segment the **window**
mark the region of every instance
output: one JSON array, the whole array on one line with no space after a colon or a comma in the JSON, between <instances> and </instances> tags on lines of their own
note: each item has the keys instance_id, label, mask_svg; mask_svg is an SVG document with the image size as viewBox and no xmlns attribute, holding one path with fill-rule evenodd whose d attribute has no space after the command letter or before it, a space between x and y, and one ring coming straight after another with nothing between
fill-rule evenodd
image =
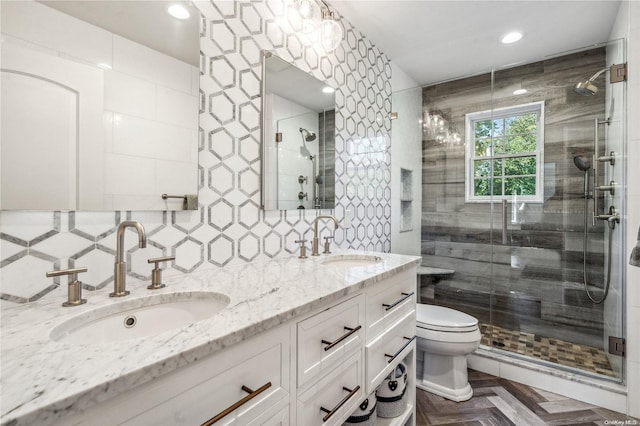
<instances>
[{"instance_id":1,"label":"window","mask_svg":"<svg viewBox=\"0 0 640 426\"><path fill-rule=\"evenodd\" d=\"M543 151L544 101L529 104L466 114L466 202L487 202L494 200L510 199L515 195L520 201L543 202Z\"/></svg>"}]
</instances>

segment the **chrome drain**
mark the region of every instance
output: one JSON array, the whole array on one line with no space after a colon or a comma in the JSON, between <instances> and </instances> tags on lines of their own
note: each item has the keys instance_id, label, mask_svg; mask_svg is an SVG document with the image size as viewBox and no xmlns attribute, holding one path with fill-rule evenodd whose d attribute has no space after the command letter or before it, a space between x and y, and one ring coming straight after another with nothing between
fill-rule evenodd
<instances>
[{"instance_id":1,"label":"chrome drain","mask_svg":"<svg viewBox=\"0 0 640 426\"><path fill-rule=\"evenodd\" d=\"M126 329L127 328L131 328L135 326L137 322L137 318L135 316L131 315L130 315L126 317L125 318L123 322Z\"/></svg>"}]
</instances>

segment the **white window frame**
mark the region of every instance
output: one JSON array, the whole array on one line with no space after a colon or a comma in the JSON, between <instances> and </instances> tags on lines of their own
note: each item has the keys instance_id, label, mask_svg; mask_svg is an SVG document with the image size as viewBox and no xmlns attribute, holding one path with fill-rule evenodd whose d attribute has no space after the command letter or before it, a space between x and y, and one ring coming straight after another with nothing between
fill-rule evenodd
<instances>
[{"instance_id":1,"label":"white window frame","mask_svg":"<svg viewBox=\"0 0 640 426\"><path fill-rule=\"evenodd\" d=\"M514 195L509 194L481 196L474 195L474 160L508 158L513 158L523 156L519 154L494 154L490 157L475 157L475 140L474 123L478 121L490 120L531 113L537 114L536 131L536 150L527 156L535 154L536 160L536 195L517 195L517 201L539 203L544 202L544 101L530 103L465 114L465 202L480 203L488 203L505 199L512 200Z\"/></svg>"}]
</instances>

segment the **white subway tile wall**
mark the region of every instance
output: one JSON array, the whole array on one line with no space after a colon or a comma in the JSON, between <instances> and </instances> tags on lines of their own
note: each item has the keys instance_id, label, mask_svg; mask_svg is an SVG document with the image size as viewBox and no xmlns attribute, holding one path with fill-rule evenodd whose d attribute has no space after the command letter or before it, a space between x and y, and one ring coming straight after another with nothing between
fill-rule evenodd
<instances>
[{"instance_id":1,"label":"white subway tile wall","mask_svg":"<svg viewBox=\"0 0 640 426\"><path fill-rule=\"evenodd\" d=\"M348 209L356 214L350 226L341 226L335 233L335 245L344 248L390 251L391 225L390 190L391 68L388 58L346 20L337 16L346 36L334 53L324 54L295 33L279 24L285 13L284 1L195 1L202 14L200 88L185 83L191 94L198 93L200 110L199 133L199 210L167 212L126 211L104 212L0 212L0 296L3 304L23 303L46 297L66 297L66 280L45 278L45 271L85 265L90 270L80 277L88 290L102 289L112 282L117 223L128 219L141 221L147 230L148 244L146 249L138 249L132 233L126 240L130 282L149 278L151 269L145 259L162 255L175 255L177 260L166 265L166 275L291 255L297 251L296 239L310 238L311 223L317 214L330 212L342 221ZM260 211L260 51L264 49L269 50L336 88L336 208L332 211ZM134 116L145 119L150 112L140 105L149 99L136 99L123 107L137 106ZM136 172L122 181L123 186L142 184L145 177ZM158 79L163 79L162 64L150 61L150 72L158 71ZM115 129L108 137L114 146L121 142ZM322 223L321 234L332 235L333 228ZM139 77L118 75L114 70L112 81ZM168 92L161 95L156 91L145 96L168 97ZM105 123L115 123L113 116L105 115Z\"/></svg>"}]
</instances>

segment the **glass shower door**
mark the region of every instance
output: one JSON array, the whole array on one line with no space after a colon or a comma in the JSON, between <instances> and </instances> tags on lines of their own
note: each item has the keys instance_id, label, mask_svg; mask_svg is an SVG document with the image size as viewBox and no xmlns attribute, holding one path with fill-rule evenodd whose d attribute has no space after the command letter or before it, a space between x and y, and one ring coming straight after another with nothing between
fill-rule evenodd
<instances>
[{"instance_id":1,"label":"glass shower door","mask_svg":"<svg viewBox=\"0 0 640 426\"><path fill-rule=\"evenodd\" d=\"M586 50L559 55L519 67L495 70L492 74L492 97L490 113L478 118L472 134L477 143L488 143L491 152L487 160L489 167L486 192L492 196L491 329L484 337L491 347L563 368L619 380L622 376L622 357L609 353L609 338L622 338L624 334L622 323L623 288L622 229L618 214L625 210L623 193L625 138L624 131L625 83L610 83L610 65L625 63L623 41L618 40ZM585 81L595 75L590 84L599 88L595 94L574 89L576 83Z\"/></svg>"},{"instance_id":2,"label":"glass shower door","mask_svg":"<svg viewBox=\"0 0 640 426\"><path fill-rule=\"evenodd\" d=\"M277 146L277 172L278 208L289 210L314 208L314 201L317 195L317 186L313 178L317 174L319 147L318 138L319 118L317 113L310 112L281 119L276 122L278 139Z\"/></svg>"},{"instance_id":3,"label":"glass shower door","mask_svg":"<svg viewBox=\"0 0 640 426\"><path fill-rule=\"evenodd\" d=\"M421 303L433 304L448 307L473 316L478 319L483 335L482 344L490 345L489 333L491 321L492 247L492 232L494 227L493 205L488 195L484 200L469 201L476 187L466 184L477 176L478 189L486 193L490 179L490 159L482 158L470 169L467 165L467 156L472 153L484 158L491 153L487 151L486 138L476 147L464 139L469 133L464 122L468 113L491 110L491 78L490 73L465 79L436 84L422 89L423 116L421 121L423 146L422 163L422 174L421 251L424 265L437 269L433 274L421 276Z\"/></svg>"}]
</instances>

